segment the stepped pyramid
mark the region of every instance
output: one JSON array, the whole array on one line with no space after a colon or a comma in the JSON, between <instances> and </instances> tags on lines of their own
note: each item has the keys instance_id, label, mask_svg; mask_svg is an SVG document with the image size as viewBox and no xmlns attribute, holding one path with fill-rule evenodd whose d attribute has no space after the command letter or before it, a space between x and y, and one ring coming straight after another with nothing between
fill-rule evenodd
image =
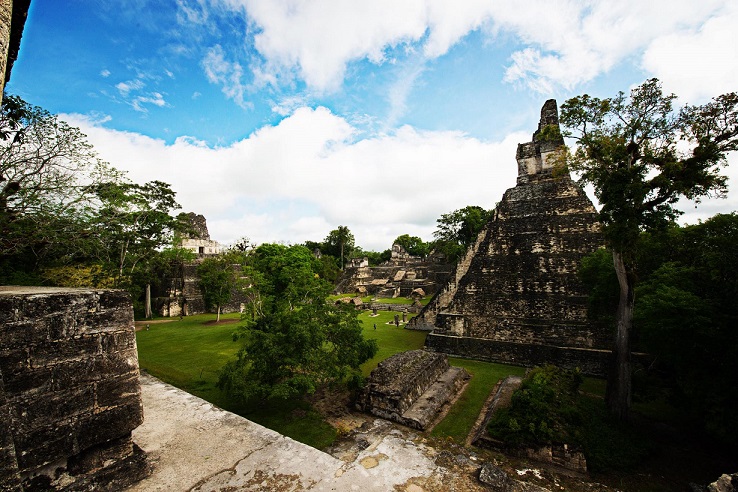
<instances>
[{"instance_id":1,"label":"stepped pyramid","mask_svg":"<svg viewBox=\"0 0 738 492\"><path fill-rule=\"evenodd\" d=\"M610 338L609 334L596 331L587 321L587 295L577 276L578 264L582 258L603 245L593 203L566 171L554 170L557 154L565 146L559 130L558 111L555 99L543 105L539 126L531 142L519 144L517 151L518 175L516 186L506 191L494 214L457 266L448 283L413 321L413 328L433 330L426 339L426 347L433 350L466 357L528 366L553 363L566 367L580 367L585 373L600 375L605 373Z\"/></svg>"}]
</instances>

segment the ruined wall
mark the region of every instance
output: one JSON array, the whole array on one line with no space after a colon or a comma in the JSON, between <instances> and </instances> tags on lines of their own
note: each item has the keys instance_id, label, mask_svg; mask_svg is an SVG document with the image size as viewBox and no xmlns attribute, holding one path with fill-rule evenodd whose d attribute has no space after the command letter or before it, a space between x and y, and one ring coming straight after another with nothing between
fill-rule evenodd
<instances>
[{"instance_id":1,"label":"ruined wall","mask_svg":"<svg viewBox=\"0 0 738 492\"><path fill-rule=\"evenodd\" d=\"M603 245L594 207L584 192L571 178L567 171L556 167L564 144L559 131L556 103L551 99L542 107L540 124L531 141L518 146L517 157L519 173L516 186L507 190L496 208L495 213L457 267L452 279L416 318L412 325L417 328L433 326L433 334L426 341L428 348L463 356L528 365L547 363L586 365L588 373L604 374L604 366L599 349L610 349L610 334L594 328L587 320L587 294L576 273L580 260Z\"/></svg>"},{"instance_id":2,"label":"ruined wall","mask_svg":"<svg viewBox=\"0 0 738 492\"><path fill-rule=\"evenodd\" d=\"M430 385L444 372L450 368L447 357L440 354L419 350L413 350L397 354L381 362L372 372L367 385L364 389L357 404L359 408L390 419L397 420Z\"/></svg>"},{"instance_id":3,"label":"ruined wall","mask_svg":"<svg viewBox=\"0 0 738 492\"><path fill-rule=\"evenodd\" d=\"M410 296L413 290L420 288L427 294L433 295L448 279L453 267L430 257L428 260L413 259L412 261L395 261L375 267L362 266L356 267L347 267L337 282L334 290L335 294L352 294L358 292L384 297Z\"/></svg>"},{"instance_id":4,"label":"ruined wall","mask_svg":"<svg viewBox=\"0 0 738 492\"><path fill-rule=\"evenodd\" d=\"M0 482L9 490L35 490L47 488L82 490L115 490L144 476L147 468L144 455L131 441L131 433L143 420L132 306L129 296L124 291L19 287L0 287L0 384Z\"/></svg>"}]
</instances>

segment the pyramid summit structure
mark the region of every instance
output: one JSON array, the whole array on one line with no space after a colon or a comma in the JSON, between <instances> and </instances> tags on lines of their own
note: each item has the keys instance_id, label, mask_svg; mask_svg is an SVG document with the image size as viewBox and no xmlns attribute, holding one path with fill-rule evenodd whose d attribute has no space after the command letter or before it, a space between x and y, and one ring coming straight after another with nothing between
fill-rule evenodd
<instances>
[{"instance_id":1,"label":"pyramid summit structure","mask_svg":"<svg viewBox=\"0 0 738 492\"><path fill-rule=\"evenodd\" d=\"M449 281L411 323L414 328L432 330L426 340L426 348L463 357L529 366L552 363L566 367L578 367L588 374L601 375L606 372L611 336L592 326L587 319L587 294L576 273L582 258L604 245L593 204L567 171L556 165L565 143L560 133L556 100L549 100L543 105L539 126L530 142L519 144L517 151L518 177L516 186L507 190L491 218L457 266Z\"/></svg>"}]
</instances>

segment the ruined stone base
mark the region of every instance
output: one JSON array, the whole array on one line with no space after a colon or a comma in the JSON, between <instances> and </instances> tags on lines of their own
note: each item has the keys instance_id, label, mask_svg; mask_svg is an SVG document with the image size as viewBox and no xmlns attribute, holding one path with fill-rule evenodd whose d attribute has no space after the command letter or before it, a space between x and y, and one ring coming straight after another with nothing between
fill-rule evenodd
<instances>
[{"instance_id":1,"label":"ruined stone base","mask_svg":"<svg viewBox=\"0 0 738 492\"><path fill-rule=\"evenodd\" d=\"M22 481L22 490L86 491L118 491L141 480L151 473L151 467L147 460L146 455L128 436L93 447L63 461L51 464L24 477Z\"/></svg>"},{"instance_id":2,"label":"ruined stone base","mask_svg":"<svg viewBox=\"0 0 738 492\"><path fill-rule=\"evenodd\" d=\"M472 444L476 446L503 452L508 455L530 459L553 467L564 473L577 476L583 476L587 474L587 465L585 456L581 451L564 444L557 444L541 446L510 446L488 435L487 426L495 412L510 405L512 394L521 386L522 378L515 376L508 376L495 387L494 395L483 420L479 423L479 427L475 431L475 437Z\"/></svg>"},{"instance_id":3,"label":"ruined stone base","mask_svg":"<svg viewBox=\"0 0 738 492\"><path fill-rule=\"evenodd\" d=\"M584 375L604 377L606 375L611 353L607 350L592 349L500 341L488 339L454 336L435 333L429 333L426 338L425 345L426 349L454 356L498 363L520 365L529 367L553 364L566 369L574 369L579 368Z\"/></svg>"},{"instance_id":4,"label":"ruined stone base","mask_svg":"<svg viewBox=\"0 0 738 492\"><path fill-rule=\"evenodd\" d=\"M421 350L415 350L394 355L379 364L369 377L369 381L358 401L357 408L372 414L416 429L425 430L432 424L447 402L452 401L471 376L462 368L449 366L447 356Z\"/></svg>"}]
</instances>

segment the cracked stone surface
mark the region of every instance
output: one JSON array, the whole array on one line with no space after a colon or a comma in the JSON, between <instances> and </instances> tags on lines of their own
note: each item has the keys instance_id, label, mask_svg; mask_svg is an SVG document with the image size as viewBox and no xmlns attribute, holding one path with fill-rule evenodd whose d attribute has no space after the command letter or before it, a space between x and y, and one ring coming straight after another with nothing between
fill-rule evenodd
<instances>
[{"instance_id":1,"label":"cracked stone surface","mask_svg":"<svg viewBox=\"0 0 738 492\"><path fill-rule=\"evenodd\" d=\"M126 490L133 491L213 491L246 490L275 492L304 490L319 491L386 491L391 490L425 492L444 490L485 490L472 478L479 465L474 463L458 468L449 468L440 463L438 452L425 444L417 434L397 429L380 420L368 424L366 444L336 457L295 441L234 414L217 408L201 399L144 374L141 378L145 422L134 431L133 440L148 453L155 470L150 476Z\"/></svg>"}]
</instances>

